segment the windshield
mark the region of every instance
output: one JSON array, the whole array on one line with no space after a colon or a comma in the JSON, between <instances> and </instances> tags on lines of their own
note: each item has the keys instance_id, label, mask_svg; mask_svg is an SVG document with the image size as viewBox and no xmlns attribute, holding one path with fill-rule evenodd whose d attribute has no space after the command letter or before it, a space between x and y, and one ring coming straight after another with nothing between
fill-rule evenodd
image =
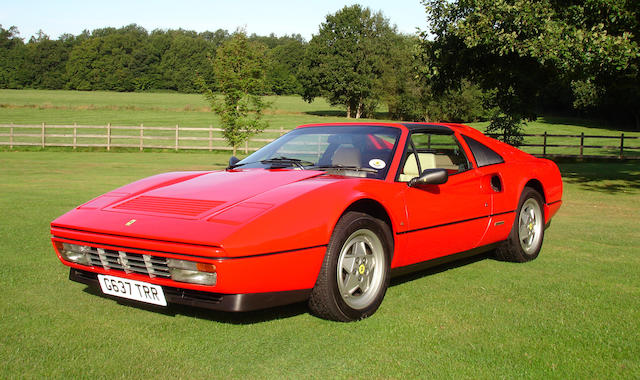
<instances>
[{"instance_id":1,"label":"windshield","mask_svg":"<svg viewBox=\"0 0 640 380\"><path fill-rule=\"evenodd\" d=\"M274 141L231 167L234 168L286 168L314 170L323 170L341 175L381 179L385 177L387 172L401 131L397 128L390 127L361 125L363 126L328 126L308 127L296 129Z\"/></svg>"}]
</instances>

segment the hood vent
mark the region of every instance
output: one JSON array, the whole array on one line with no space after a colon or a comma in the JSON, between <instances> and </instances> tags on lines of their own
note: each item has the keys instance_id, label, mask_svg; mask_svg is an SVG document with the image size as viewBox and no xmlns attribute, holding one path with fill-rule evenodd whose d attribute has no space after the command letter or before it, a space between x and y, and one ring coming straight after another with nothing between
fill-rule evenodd
<instances>
[{"instance_id":1,"label":"hood vent","mask_svg":"<svg viewBox=\"0 0 640 380\"><path fill-rule=\"evenodd\" d=\"M172 198L148 196L140 196L115 206L111 209L126 211L142 212L151 213L177 215L194 217L223 204L225 202L216 201L198 200L190 199Z\"/></svg>"}]
</instances>

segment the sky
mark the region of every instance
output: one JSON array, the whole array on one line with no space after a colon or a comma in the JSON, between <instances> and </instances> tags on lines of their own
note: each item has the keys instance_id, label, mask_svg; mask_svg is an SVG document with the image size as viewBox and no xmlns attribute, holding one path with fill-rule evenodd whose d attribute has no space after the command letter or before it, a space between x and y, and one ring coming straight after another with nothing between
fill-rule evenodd
<instances>
[{"instance_id":1,"label":"sky","mask_svg":"<svg viewBox=\"0 0 640 380\"><path fill-rule=\"evenodd\" d=\"M18 1L0 0L0 23L4 29L16 26L25 42L40 29L53 40L65 33L77 35L86 29L90 30L106 27L120 27L134 23L145 28L149 32L155 29L185 29L199 32L225 29L231 32L243 27L248 34L268 35L273 32L277 36L300 34L308 41L318 30L325 17L348 5L359 4L381 12L403 33L414 34L418 28L427 29L424 6L417 0L236 0L157 0L153 1L131 0L110 0L104 1L80 0L24 0Z\"/></svg>"}]
</instances>

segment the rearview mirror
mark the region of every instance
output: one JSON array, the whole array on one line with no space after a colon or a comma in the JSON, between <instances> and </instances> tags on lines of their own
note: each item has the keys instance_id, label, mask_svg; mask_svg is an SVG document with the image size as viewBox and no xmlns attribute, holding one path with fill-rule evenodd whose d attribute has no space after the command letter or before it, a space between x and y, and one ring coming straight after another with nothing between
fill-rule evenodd
<instances>
[{"instance_id":1,"label":"rearview mirror","mask_svg":"<svg viewBox=\"0 0 640 380\"><path fill-rule=\"evenodd\" d=\"M410 180L408 184L411 187L415 187L421 185L429 185L427 184L437 185L446 183L448 179L448 173L446 169L425 169L419 177L416 177Z\"/></svg>"}]
</instances>

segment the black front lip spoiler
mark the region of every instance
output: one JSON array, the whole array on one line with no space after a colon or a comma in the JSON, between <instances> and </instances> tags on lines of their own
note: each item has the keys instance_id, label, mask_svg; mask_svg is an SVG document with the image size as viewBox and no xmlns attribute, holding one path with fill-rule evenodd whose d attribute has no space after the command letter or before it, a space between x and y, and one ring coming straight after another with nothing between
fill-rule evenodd
<instances>
[{"instance_id":1,"label":"black front lip spoiler","mask_svg":"<svg viewBox=\"0 0 640 380\"><path fill-rule=\"evenodd\" d=\"M228 294L206 292L172 287L162 286L167 303L172 304L179 304L218 311L239 312L251 311L300 302L307 300L312 289L295 290L278 292L258 293ZM69 279L99 289L100 287L96 273L70 268Z\"/></svg>"}]
</instances>

